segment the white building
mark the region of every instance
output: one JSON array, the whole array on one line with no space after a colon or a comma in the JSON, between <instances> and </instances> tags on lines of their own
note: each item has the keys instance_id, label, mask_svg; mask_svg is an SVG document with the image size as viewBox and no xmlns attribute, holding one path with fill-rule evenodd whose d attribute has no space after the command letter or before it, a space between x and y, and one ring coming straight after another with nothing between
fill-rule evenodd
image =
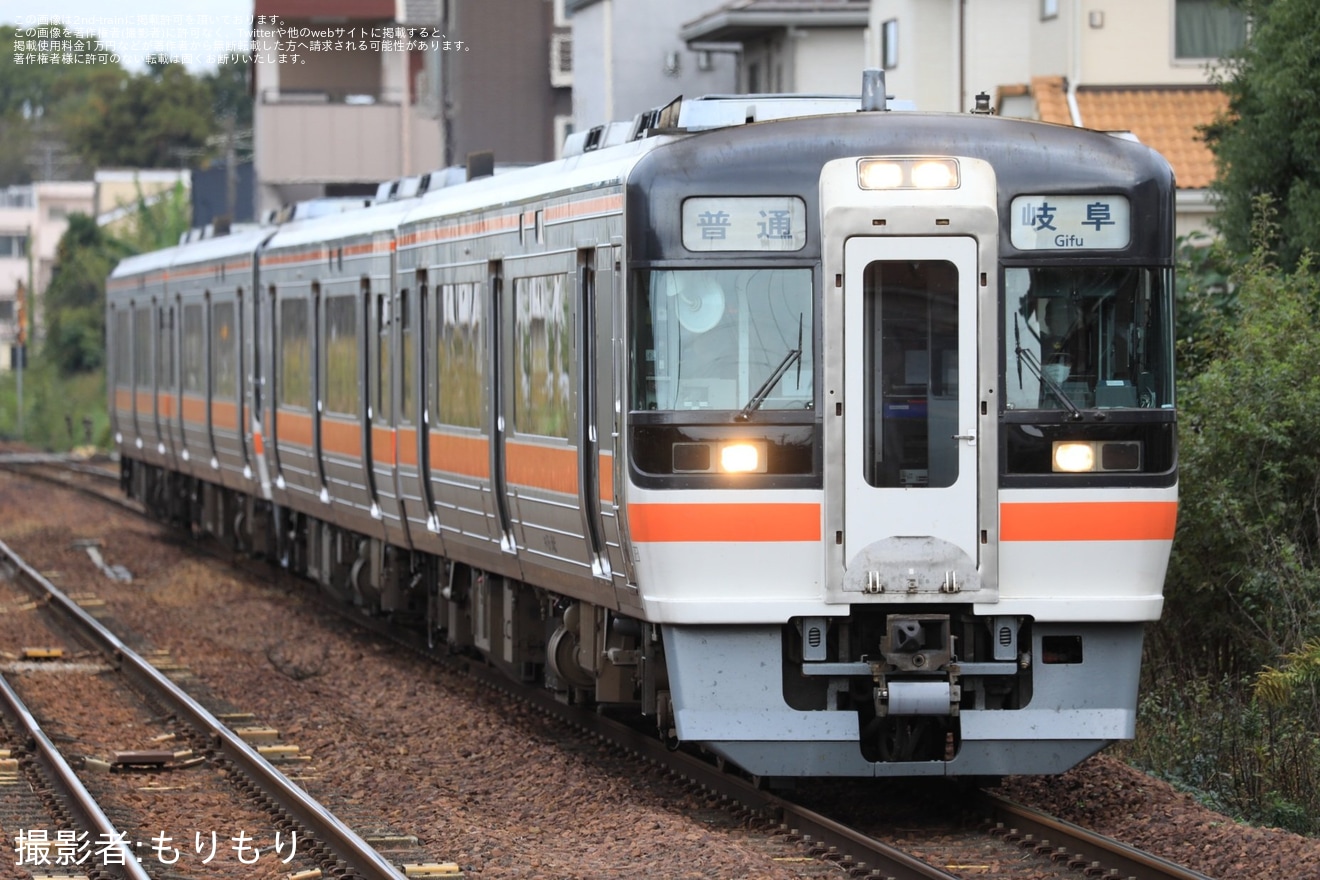
<instances>
[{"instance_id":1,"label":"white building","mask_svg":"<svg viewBox=\"0 0 1320 880\"><path fill-rule=\"evenodd\" d=\"M13 349L17 342L19 309L16 300L20 285L28 293L28 339L30 343L43 326L41 302L53 272L57 246L68 225L68 216L74 213L94 214L95 183L88 181L47 181L24 186L12 186L0 191L0 370L9 370L13 362Z\"/></svg>"},{"instance_id":2,"label":"white building","mask_svg":"<svg viewBox=\"0 0 1320 880\"><path fill-rule=\"evenodd\" d=\"M1206 194L1215 172L1213 158L1198 129L1214 120L1228 105L1222 92L1214 86L1212 72L1219 59L1243 45L1247 27L1242 13L1214 0L872 0L870 15L870 64L886 70L888 92L914 101L918 110L967 111L980 91L988 93L998 113L1096 129L1128 131L1163 154L1174 167L1178 183L1178 234L1204 229L1212 210Z\"/></svg>"}]
</instances>

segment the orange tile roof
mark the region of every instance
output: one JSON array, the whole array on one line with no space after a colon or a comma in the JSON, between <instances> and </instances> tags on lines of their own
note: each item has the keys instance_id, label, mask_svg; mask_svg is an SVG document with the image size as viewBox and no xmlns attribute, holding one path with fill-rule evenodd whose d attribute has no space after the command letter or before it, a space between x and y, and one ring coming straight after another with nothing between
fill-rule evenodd
<instances>
[{"instance_id":1,"label":"orange tile roof","mask_svg":"<svg viewBox=\"0 0 1320 880\"><path fill-rule=\"evenodd\" d=\"M1071 124L1071 119L1066 100L1064 77L1036 77L1031 80L1030 92L1035 97L1039 119L1045 122L1061 124Z\"/></svg>"},{"instance_id":2,"label":"orange tile roof","mask_svg":"<svg viewBox=\"0 0 1320 880\"><path fill-rule=\"evenodd\" d=\"M1105 131L1130 131L1143 143L1160 152L1172 164L1179 189L1201 189L1209 186L1215 175L1214 156L1204 142L1199 128L1212 122L1227 109L1227 97L1218 88L1211 86L1168 86L1131 87L1111 86L1082 86L1077 89L1076 100L1082 123L1087 128ZM1036 77L1031 82L1030 88L1040 121L1071 125L1066 96L1066 80L1062 77ZM1020 92L1020 87L1007 86L1000 89L1001 97Z\"/></svg>"},{"instance_id":3,"label":"orange tile roof","mask_svg":"<svg viewBox=\"0 0 1320 880\"><path fill-rule=\"evenodd\" d=\"M1222 91L1212 86L1169 87L1135 88L1078 88L1077 99L1083 124L1089 128L1104 130L1130 130L1141 141L1161 153L1174 168L1179 188L1202 189L1213 181L1216 172L1214 156L1204 141L1199 128L1212 122L1227 109L1227 98Z\"/></svg>"}]
</instances>

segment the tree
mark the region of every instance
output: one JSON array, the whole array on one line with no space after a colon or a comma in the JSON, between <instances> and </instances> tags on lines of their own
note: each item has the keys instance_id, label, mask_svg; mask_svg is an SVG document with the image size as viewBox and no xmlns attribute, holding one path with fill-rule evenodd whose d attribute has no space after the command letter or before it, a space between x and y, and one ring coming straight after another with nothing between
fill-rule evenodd
<instances>
[{"instance_id":1,"label":"tree","mask_svg":"<svg viewBox=\"0 0 1320 880\"><path fill-rule=\"evenodd\" d=\"M69 104L63 116L65 133L72 147L93 165L155 168L194 165L207 153L207 140L215 131L211 90L200 80L190 75L182 65L175 63L155 66L146 72L124 78L108 76L95 79L78 102Z\"/></svg>"},{"instance_id":2,"label":"tree","mask_svg":"<svg viewBox=\"0 0 1320 880\"><path fill-rule=\"evenodd\" d=\"M1181 388L1179 525L1171 565L1165 620L1197 620L1197 638L1188 640L1184 628L1167 631L1166 653L1212 675L1249 673L1320 636L1320 447L1320 376L1315 367L1315 353L1320 342L1320 280L1305 250L1291 272L1276 266L1265 243L1280 240L1263 199L1255 239L1261 243L1235 277L1235 318L1219 328L1220 355Z\"/></svg>"},{"instance_id":3,"label":"tree","mask_svg":"<svg viewBox=\"0 0 1320 880\"><path fill-rule=\"evenodd\" d=\"M1251 238L1253 206L1258 196L1268 196L1278 212L1277 237L1269 243L1284 271L1296 267L1306 243L1320 240L1320 16L1316 16L1314 0L1238 0L1248 11L1252 26L1245 48L1231 62L1222 85L1229 98L1229 111L1206 130L1207 141L1216 156L1219 174L1213 188L1221 203L1216 224L1233 251L1244 256L1255 246Z\"/></svg>"},{"instance_id":4,"label":"tree","mask_svg":"<svg viewBox=\"0 0 1320 880\"><path fill-rule=\"evenodd\" d=\"M248 81L249 61L246 56L234 56L221 63L215 71L202 75L202 80L211 91L213 108L215 116L222 119L232 119L237 130L251 129L253 125L253 100L249 93Z\"/></svg>"},{"instance_id":5,"label":"tree","mask_svg":"<svg viewBox=\"0 0 1320 880\"><path fill-rule=\"evenodd\" d=\"M87 64L37 63L41 53L21 51L15 47L27 42L14 27L0 24L0 46L7 48L0 55L0 187L31 182L34 178L75 176L90 169L77 169L64 150L61 121L72 104L80 104L93 82L105 80L118 81L126 75L117 63ZM74 47L94 45L92 40L78 33L57 31L57 39Z\"/></svg>"},{"instance_id":6,"label":"tree","mask_svg":"<svg viewBox=\"0 0 1320 880\"><path fill-rule=\"evenodd\" d=\"M54 273L44 296L44 305L47 327L43 356L53 362L64 375L100 369L104 362L104 332L105 280L118 261L132 252L130 248L107 235L94 219L81 214L69 216L69 225L57 248Z\"/></svg>"}]
</instances>

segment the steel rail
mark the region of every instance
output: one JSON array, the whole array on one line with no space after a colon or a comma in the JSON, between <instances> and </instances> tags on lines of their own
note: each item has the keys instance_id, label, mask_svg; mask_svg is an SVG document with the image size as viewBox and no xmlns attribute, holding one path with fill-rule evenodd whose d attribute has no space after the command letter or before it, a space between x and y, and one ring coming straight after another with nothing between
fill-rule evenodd
<instances>
[{"instance_id":1,"label":"steel rail","mask_svg":"<svg viewBox=\"0 0 1320 880\"><path fill-rule=\"evenodd\" d=\"M1036 847L1043 847L1048 843L1058 857L1089 865L1096 864L1105 874L1131 880L1213 880L1207 876L1088 830L987 792L982 792L978 806L1007 832L1033 836Z\"/></svg>"},{"instance_id":2,"label":"steel rail","mask_svg":"<svg viewBox=\"0 0 1320 880\"><path fill-rule=\"evenodd\" d=\"M96 834L99 842L114 842L114 848L119 852L121 863L100 863L97 868L107 874L120 876L129 880L152 880L139 862L137 856L78 777L76 773L46 734L9 683L0 675L0 701L3 709L13 720L21 735L30 741L34 756L51 785L55 787L74 815L82 830Z\"/></svg>"},{"instance_id":3,"label":"steel rail","mask_svg":"<svg viewBox=\"0 0 1320 880\"><path fill-rule=\"evenodd\" d=\"M186 722L210 737L218 752L235 765L311 833L316 841L331 850L367 880L399 880L405 875L337 818L286 778L253 748L161 672L152 666L24 561L4 542L0 540L0 555L8 559L28 582L45 594L52 606L76 623L82 635L88 638L124 672L132 676Z\"/></svg>"}]
</instances>

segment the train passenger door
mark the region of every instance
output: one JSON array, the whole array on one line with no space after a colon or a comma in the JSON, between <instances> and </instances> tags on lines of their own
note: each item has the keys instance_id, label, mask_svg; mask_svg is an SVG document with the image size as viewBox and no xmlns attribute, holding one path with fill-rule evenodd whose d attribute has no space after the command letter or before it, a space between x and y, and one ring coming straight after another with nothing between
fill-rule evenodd
<instances>
[{"instance_id":1,"label":"train passenger door","mask_svg":"<svg viewBox=\"0 0 1320 880\"><path fill-rule=\"evenodd\" d=\"M582 416L578 419L579 489L588 556L593 576L606 582L613 581L613 564L607 546L606 522L603 518L603 502L614 500L612 466L602 468L602 453L612 453L613 444L608 440L602 443L601 430L612 430L610 411L604 407L610 396L610 346L602 348L597 327L610 328L611 312L601 315L596 250L585 249L579 252L577 275L578 319L575 326L579 368L579 408ZM600 248L601 264L608 279L610 249Z\"/></svg>"},{"instance_id":2,"label":"train passenger door","mask_svg":"<svg viewBox=\"0 0 1320 880\"><path fill-rule=\"evenodd\" d=\"M324 503L331 502L324 460L322 414L325 406L324 397L325 380L321 368L324 358L321 348L325 343L324 307L321 284L314 280L311 284L310 304L312 309L311 320L311 361L310 372L312 395L311 425L312 429L311 452L320 486L320 500Z\"/></svg>"},{"instance_id":3,"label":"train passenger door","mask_svg":"<svg viewBox=\"0 0 1320 880\"><path fill-rule=\"evenodd\" d=\"M186 462L186 434L183 417L183 398L184 390L183 373L182 319L183 308L181 295L175 294L169 306L169 343L172 348L173 373L170 403L169 431L176 458L176 468L179 461Z\"/></svg>"},{"instance_id":4,"label":"train passenger door","mask_svg":"<svg viewBox=\"0 0 1320 880\"><path fill-rule=\"evenodd\" d=\"M979 589L977 403L977 243L972 237L851 237L844 251L844 435L843 592L905 597L945 597Z\"/></svg>"},{"instance_id":5,"label":"train passenger door","mask_svg":"<svg viewBox=\"0 0 1320 880\"><path fill-rule=\"evenodd\" d=\"M174 307L168 296L162 295L156 317L156 368L157 390L156 394L158 431L163 443L162 449L172 466L179 449L175 432L175 404L177 400L177 384L174 357Z\"/></svg>"}]
</instances>

